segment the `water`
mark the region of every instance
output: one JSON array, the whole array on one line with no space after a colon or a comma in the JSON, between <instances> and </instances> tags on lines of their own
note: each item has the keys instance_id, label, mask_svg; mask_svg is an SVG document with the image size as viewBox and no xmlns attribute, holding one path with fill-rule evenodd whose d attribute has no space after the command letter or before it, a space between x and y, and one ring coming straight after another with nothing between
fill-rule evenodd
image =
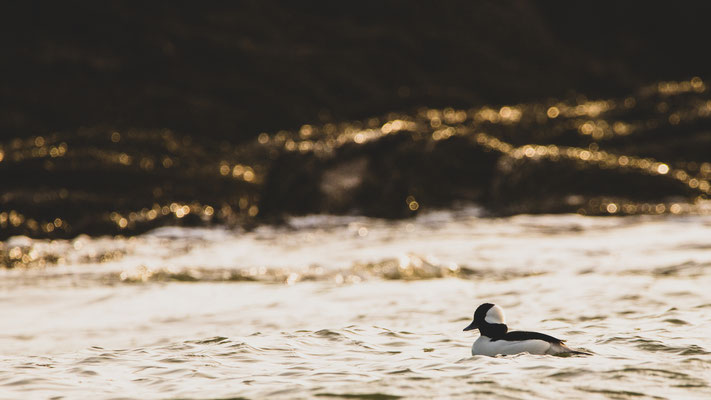
<instances>
[{"instance_id":1,"label":"water","mask_svg":"<svg viewBox=\"0 0 711 400\"><path fill-rule=\"evenodd\" d=\"M39 238L72 238L80 234L99 235L136 235L161 226L222 226L252 227L281 220L285 215L324 214L353 214L384 218L406 218L424 212L470 203L481 204L490 215L573 213L589 215L711 214L711 157L711 93L701 76L684 81L663 81L631 91L627 96L590 99L581 95L516 104L477 105L467 109L423 108L406 112L393 112L357 121L305 124L291 131L264 132L249 140L234 142L216 140L203 131L180 133L167 130L133 129L118 131L99 126L0 141L0 241L19 234Z\"/></svg>"},{"instance_id":2,"label":"water","mask_svg":"<svg viewBox=\"0 0 711 400\"><path fill-rule=\"evenodd\" d=\"M221 229L163 228L133 238L90 238L83 235L71 241L45 241L16 237L2 243L7 252L29 262L26 267L0 270L0 360L0 398L361 398L365 399L470 397L477 394L490 398L708 398L711 394L711 285L711 216L586 217L577 215L520 216L496 219L480 217L476 208L456 211L425 213L411 220L389 221L359 217L312 216L292 219L283 227L263 227L250 232ZM503 306L512 329L533 329L566 339L569 346L591 352L592 356L559 357L523 355L494 358L470 355L470 347L477 334L462 332L477 305L487 300Z\"/></svg>"}]
</instances>

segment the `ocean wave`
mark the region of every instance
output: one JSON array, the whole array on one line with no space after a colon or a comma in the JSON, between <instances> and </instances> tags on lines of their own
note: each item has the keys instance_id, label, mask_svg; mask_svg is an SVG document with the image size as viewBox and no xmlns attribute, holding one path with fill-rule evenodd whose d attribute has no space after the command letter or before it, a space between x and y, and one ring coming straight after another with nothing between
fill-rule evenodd
<instances>
[{"instance_id":1,"label":"ocean wave","mask_svg":"<svg viewBox=\"0 0 711 400\"><path fill-rule=\"evenodd\" d=\"M359 121L305 125L298 130L264 133L251 141L234 144L162 130L132 130L124 132L96 128L0 142L0 177L5 184L0 201L0 239L20 234L35 237L68 238L83 234L135 235L163 226L203 226L226 225L250 229L263 224L280 224L290 215L323 214L358 215L389 218L409 218L430 210L456 208L459 203L478 204L487 214L496 216L529 213L576 213L588 215L613 215L708 214L711 189L711 160L705 150L709 143L707 131L711 124L711 102L705 82L698 76L686 81L660 82L622 97L592 100L582 97L504 105L485 105L467 109L425 108L409 113L391 113Z\"/></svg>"}]
</instances>

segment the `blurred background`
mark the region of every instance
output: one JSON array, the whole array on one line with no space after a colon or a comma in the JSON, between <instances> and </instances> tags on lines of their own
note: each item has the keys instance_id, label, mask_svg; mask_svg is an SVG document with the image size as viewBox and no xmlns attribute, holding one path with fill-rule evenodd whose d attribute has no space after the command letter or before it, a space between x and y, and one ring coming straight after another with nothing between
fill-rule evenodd
<instances>
[{"instance_id":1,"label":"blurred background","mask_svg":"<svg viewBox=\"0 0 711 400\"><path fill-rule=\"evenodd\" d=\"M376 2L268 1L189 3L185 2L5 2L1 7L3 57L0 66L0 236L73 237L79 234L136 234L161 225L231 224L248 227L263 222L279 222L284 215L316 213L354 214L392 218L408 217L424 210L479 203L492 215L527 213L633 214L698 212L710 191L711 105L707 84L711 60L706 49L708 2L596 2L460 1L415 4L405 1Z\"/></svg>"},{"instance_id":2,"label":"blurred background","mask_svg":"<svg viewBox=\"0 0 711 400\"><path fill-rule=\"evenodd\" d=\"M25 1L0 1L0 366L0 398L198 398L339 399L484 398L711 398L711 246L711 60L708 43L711 2L705 1L276 1ZM475 334L463 332L476 306L486 301L504 307L511 329L534 330L565 339L571 347L593 353L592 357L470 357Z\"/></svg>"}]
</instances>

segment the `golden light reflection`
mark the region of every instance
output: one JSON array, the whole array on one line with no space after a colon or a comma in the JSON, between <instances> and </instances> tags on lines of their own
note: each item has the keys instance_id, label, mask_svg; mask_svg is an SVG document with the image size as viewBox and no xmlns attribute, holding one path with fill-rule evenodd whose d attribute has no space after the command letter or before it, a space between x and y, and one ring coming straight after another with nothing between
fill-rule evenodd
<instances>
[{"instance_id":1,"label":"golden light reflection","mask_svg":"<svg viewBox=\"0 0 711 400\"><path fill-rule=\"evenodd\" d=\"M487 122L497 124L500 120L500 114L495 110L488 107L484 107L476 113L475 118L474 116L475 121L482 122L486 121Z\"/></svg>"},{"instance_id":2,"label":"golden light reflection","mask_svg":"<svg viewBox=\"0 0 711 400\"><path fill-rule=\"evenodd\" d=\"M219 167L219 171L221 175L225 176L230 173L230 169L229 165L225 162L223 162Z\"/></svg>"},{"instance_id":3,"label":"golden light reflection","mask_svg":"<svg viewBox=\"0 0 711 400\"><path fill-rule=\"evenodd\" d=\"M445 127L447 128L435 130L432 134L432 139L436 140L436 141L449 139L451 137L457 134L457 130L451 127Z\"/></svg>"},{"instance_id":4,"label":"golden light reflection","mask_svg":"<svg viewBox=\"0 0 711 400\"><path fill-rule=\"evenodd\" d=\"M706 126L711 118L711 103L705 82L698 76L687 81L661 82L626 97L616 99L592 100L579 96L564 101L555 99L537 103L484 105L465 110L453 108L420 108L415 114L392 113L359 121L300 125L294 131L262 132L247 146L234 146L221 142L203 145L167 130L152 132L102 130L77 133L79 140L68 134L50 133L0 143L0 162L3 168L28 160L41 159L34 164L47 171L71 171L78 159L100 168L124 170L162 179L162 173L184 180L215 179L236 189L229 200L214 201L211 206L186 201L180 192L181 182L168 184L152 183L146 192L154 194L146 203L159 202L143 209L118 210L107 219L110 210L102 211L102 217L111 228L126 232L152 220L154 225L165 218L187 221L232 218L251 218L259 215L258 188L269 172L269 162L285 152L296 152L330 158L342 146L354 147L377 141L388 135L402 135L424 143L447 141L456 138L467 140L489 152L500 153L516 160L575 160L576 165L647 174L682 183L691 191L690 201L703 202L711 193L711 163L696 158L677 160L665 157L664 152L650 151L660 159L638 155L636 148L621 143L641 143L641 139L621 136L651 134L650 143L664 129L679 132ZM20 234L69 232L73 220L62 215L40 218L18 207L14 210L0 211L0 227L13 229ZM693 208L684 202L656 204L634 203L623 199L602 199L592 208L583 203L571 205L590 213L615 214L654 213L684 214ZM46 196L54 200L74 201L77 193L64 188ZM404 205L411 211L418 211L423 204L413 198ZM46 201L44 194L30 201ZM149 154L145 148L159 149Z\"/></svg>"},{"instance_id":5,"label":"golden light reflection","mask_svg":"<svg viewBox=\"0 0 711 400\"><path fill-rule=\"evenodd\" d=\"M127 229L135 227L138 224L149 222L154 220L160 216L164 217L172 214L177 219L181 219L190 214L195 214L205 221L210 220L214 215L215 211L214 207L194 202L189 204L184 204L173 202L164 206L155 203L151 208L144 208L140 210L126 213L121 213L114 211L109 214L109 219L114 222L119 229ZM67 223L63 221L61 225L66 227Z\"/></svg>"},{"instance_id":6,"label":"golden light reflection","mask_svg":"<svg viewBox=\"0 0 711 400\"><path fill-rule=\"evenodd\" d=\"M458 135L473 136L476 141L486 148L508 154L514 150L513 146L492 135L483 135L475 130L478 123L507 124L529 123L533 120L540 124L546 122L539 119L541 114L547 120L561 120L562 124L574 123L578 132L596 141L657 128L659 122L651 121L645 126L636 121L608 120L606 114L611 113L621 107L627 109L638 106L639 100L651 95L643 91L637 96L631 96L618 100L588 100L581 95L571 103L559 102L543 108L536 104L505 105L498 107L485 106L467 111L450 108L439 109L431 108L418 110L415 118L392 113L383 119L374 118L349 123L302 126L296 134L280 130L273 138L268 135L260 135L259 143L274 143L288 151L328 153L347 143L362 144L378 139L382 136L402 131L417 132L430 130L428 137L434 141L442 141ZM598 153L600 149L597 143L589 143L588 148L577 151L566 150L564 155L556 145L526 147L515 157L574 157L582 161L603 162L609 167L620 166L647 170L652 167L652 160L634 160L622 155L615 161L610 161L605 153ZM687 109L679 109L663 117L668 124L681 123L701 116L707 108L704 104ZM701 88L703 83L700 78L687 81L689 87ZM683 83L676 86L661 84L662 89L677 87L684 88L688 85ZM372 129L382 120L386 120L378 129ZM711 116L711 101L709 101L709 116ZM661 174L663 169L654 173Z\"/></svg>"},{"instance_id":7,"label":"golden light reflection","mask_svg":"<svg viewBox=\"0 0 711 400\"><path fill-rule=\"evenodd\" d=\"M120 153L118 157L118 160L120 164L126 165L130 165L132 162L132 157L125 153Z\"/></svg>"},{"instance_id":8,"label":"golden light reflection","mask_svg":"<svg viewBox=\"0 0 711 400\"><path fill-rule=\"evenodd\" d=\"M678 203L674 202L670 203L640 203L619 199L614 200L606 198L592 198L587 203L587 207L579 208L577 212L584 215L591 214L613 215L618 214L626 215L649 214L672 214L676 215L693 213L706 215L711 214L711 210L710 203L706 200L699 200L694 203Z\"/></svg>"},{"instance_id":9,"label":"golden light reflection","mask_svg":"<svg viewBox=\"0 0 711 400\"><path fill-rule=\"evenodd\" d=\"M499 114L502 119L510 119L513 113L511 108L507 106L503 106L499 111Z\"/></svg>"},{"instance_id":10,"label":"golden light reflection","mask_svg":"<svg viewBox=\"0 0 711 400\"><path fill-rule=\"evenodd\" d=\"M557 107L553 106L549 108L548 107L547 113L546 111L548 117L552 119L558 118L557 117L560 115L560 111Z\"/></svg>"},{"instance_id":11,"label":"golden light reflection","mask_svg":"<svg viewBox=\"0 0 711 400\"><path fill-rule=\"evenodd\" d=\"M675 179L684 183L692 189L697 189L706 194L711 194L709 190L710 185L708 180L701 180L692 177L682 169L672 169L668 164L657 162L652 159L624 156L620 156L603 151L567 147L527 145L516 148L480 132L476 137L477 142L488 147L505 153L516 159L548 157L554 159L560 157L576 159L586 162L591 162L606 168L619 168L623 167L636 169L652 175L670 175Z\"/></svg>"},{"instance_id":12,"label":"golden light reflection","mask_svg":"<svg viewBox=\"0 0 711 400\"><path fill-rule=\"evenodd\" d=\"M661 95L670 96L691 92L701 93L705 91L706 87L703 81L700 77L694 77L688 81L681 81L677 82L673 81L665 82L659 82L657 85L657 90Z\"/></svg>"},{"instance_id":13,"label":"golden light reflection","mask_svg":"<svg viewBox=\"0 0 711 400\"><path fill-rule=\"evenodd\" d=\"M140 168L149 171L154 169L155 164L153 159L147 157L141 158L139 164Z\"/></svg>"},{"instance_id":14,"label":"golden light reflection","mask_svg":"<svg viewBox=\"0 0 711 400\"><path fill-rule=\"evenodd\" d=\"M417 126L412 122L399 119L395 119L397 120L390 121L384 124L381 128L381 132L384 134L389 134L398 132L402 130L408 129L412 130Z\"/></svg>"},{"instance_id":15,"label":"golden light reflection","mask_svg":"<svg viewBox=\"0 0 711 400\"><path fill-rule=\"evenodd\" d=\"M305 138L309 138L313 133L313 127L310 125L306 124L301 127L299 131L300 136L305 139Z\"/></svg>"},{"instance_id":16,"label":"golden light reflection","mask_svg":"<svg viewBox=\"0 0 711 400\"><path fill-rule=\"evenodd\" d=\"M615 134L620 135L626 135L632 132L632 126L623 122L619 121L613 123L613 130Z\"/></svg>"},{"instance_id":17,"label":"golden light reflection","mask_svg":"<svg viewBox=\"0 0 711 400\"><path fill-rule=\"evenodd\" d=\"M247 165L239 164L231 165L226 161L221 161L219 167L219 174L223 176L227 176L247 182L253 182L257 180L257 176L253 167Z\"/></svg>"},{"instance_id":18,"label":"golden light reflection","mask_svg":"<svg viewBox=\"0 0 711 400\"><path fill-rule=\"evenodd\" d=\"M259 209L258 206L254 205L251 205L248 210L248 214L250 217L254 217L259 213Z\"/></svg>"},{"instance_id":19,"label":"golden light reflection","mask_svg":"<svg viewBox=\"0 0 711 400\"><path fill-rule=\"evenodd\" d=\"M411 195L406 197L405 202L410 210L414 211L418 210L420 206L414 196Z\"/></svg>"},{"instance_id":20,"label":"golden light reflection","mask_svg":"<svg viewBox=\"0 0 711 400\"><path fill-rule=\"evenodd\" d=\"M614 101L598 100L600 101L587 101L577 105L578 106L573 107L566 112L567 116L579 116L597 117L602 114L616 108Z\"/></svg>"},{"instance_id":21,"label":"golden light reflection","mask_svg":"<svg viewBox=\"0 0 711 400\"><path fill-rule=\"evenodd\" d=\"M693 90L698 91L702 91L705 89L703 80L699 77L693 77L690 81L691 86Z\"/></svg>"},{"instance_id":22,"label":"golden light reflection","mask_svg":"<svg viewBox=\"0 0 711 400\"><path fill-rule=\"evenodd\" d=\"M313 150L314 144L313 142L308 140L304 140L304 141L299 142L298 147L299 152L303 153L307 153Z\"/></svg>"},{"instance_id":23,"label":"golden light reflection","mask_svg":"<svg viewBox=\"0 0 711 400\"><path fill-rule=\"evenodd\" d=\"M240 164L237 164L233 167L232 172L232 176L234 177L238 177L244 174L245 170L244 166Z\"/></svg>"},{"instance_id":24,"label":"golden light reflection","mask_svg":"<svg viewBox=\"0 0 711 400\"><path fill-rule=\"evenodd\" d=\"M477 143L489 149L499 151L508 154L513 150L513 146L496 138L491 136L484 133L477 133L475 136Z\"/></svg>"},{"instance_id":25,"label":"golden light reflection","mask_svg":"<svg viewBox=\"0 0 711 400\"><path fill-rule=\"evenodd\" d=\"M243 177L246 182L250 182L254 180L255 176L255 175L251 167L247 167L249 168L244 172Z\"/></svg>"}]
</instances>

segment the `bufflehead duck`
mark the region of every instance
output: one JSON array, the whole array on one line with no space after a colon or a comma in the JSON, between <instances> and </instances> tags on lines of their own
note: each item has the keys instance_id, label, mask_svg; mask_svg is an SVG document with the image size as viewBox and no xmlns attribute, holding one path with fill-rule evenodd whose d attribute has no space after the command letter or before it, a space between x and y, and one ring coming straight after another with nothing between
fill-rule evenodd
<instances>
[{"instance_id":1,"label":"bufflehead duck","mask_svg":"<svg viewBox=\"0 0 711 400\"><path fill-rule=\"evenodd\" d=\"M577 354L590 354L573 350L568 347L559 339L542 333L523 331L509 331L505 321L505 316L502 308L494 304L484 303L476 309L472 323L463 330L466 331L479 329L481 335L474 343L472 347L472 355L484 355L488 356L505 355L511 355L525 352L539 355L548 354L552 355L564 353Z\"/></svg>"}]
</instances>

